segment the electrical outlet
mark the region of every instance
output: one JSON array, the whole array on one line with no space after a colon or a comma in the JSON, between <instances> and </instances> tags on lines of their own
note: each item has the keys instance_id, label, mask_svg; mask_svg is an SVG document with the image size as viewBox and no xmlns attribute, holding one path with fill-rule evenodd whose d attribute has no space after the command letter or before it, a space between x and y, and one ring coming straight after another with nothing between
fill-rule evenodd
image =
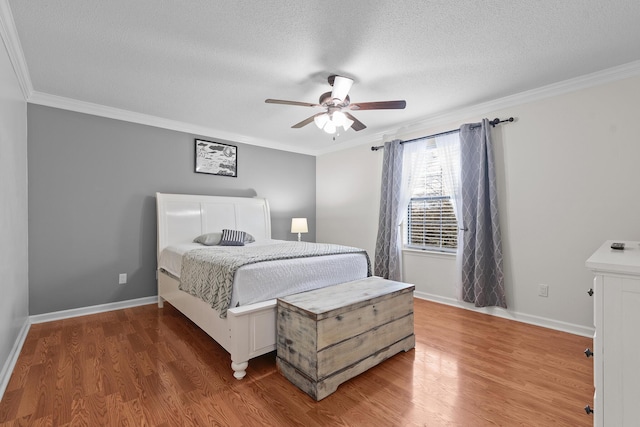
<instances>
[{"instance_id":1,"label":"electrical outlet","mask_svg":"<svg viewBox=\"0 0 640 427\"><path fill-rule=\"evenodd\" d=\"M548 294L549 286L545 284L539 284L539 291L538 295L542 297L548 297Z\"/></svg>"},{"instance_id":2,"label":"electrical outlet","mask_svg":"<svg viewBox=\"0 0 640 427\"><path fill-rule=\"evenodd\" d=\"M119 284L126 284L127 282L127 275L126 273L122 273L120 274L119 275Z\"/></svg>"}]
</instances>

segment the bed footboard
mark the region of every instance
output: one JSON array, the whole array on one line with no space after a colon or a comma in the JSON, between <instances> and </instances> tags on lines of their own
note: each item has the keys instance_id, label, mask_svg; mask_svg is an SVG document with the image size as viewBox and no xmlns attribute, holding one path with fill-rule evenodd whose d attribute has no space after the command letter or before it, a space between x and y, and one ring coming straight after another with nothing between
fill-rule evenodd
<instances>
[{"instance_id":1,"label":"bed footboard","mask_svg":"<svg viewBox=\"0 0 640 427\"><path fill-rule=\"evenodd\" d=\"M192 321L224 348L231 356L231 365L236 379L242 379L246 374L246 370L250 359L269 352L276 349L276 299L245 306L233 308L228 310L226 319L220 318L218 313L201 300L189 294L178 289L178 281L163 271L158 271L158 306L162 308L164 299Z\"/></svg>"},{"instance_id":2,"label":"bed footboard","mask_svg":"<svg viewBox=\"0 0 640 427\"><path fill-rule=\"evenodd\" d=\"M229 332L232 339L230 352L232 361L232 368L237 379L245 377L248 360L254 357L267 353L276 349L276 313L277 299L267 301L246 306L229 309L227 313L227 320L229 327Z\"/></svg>"}]
</instances>

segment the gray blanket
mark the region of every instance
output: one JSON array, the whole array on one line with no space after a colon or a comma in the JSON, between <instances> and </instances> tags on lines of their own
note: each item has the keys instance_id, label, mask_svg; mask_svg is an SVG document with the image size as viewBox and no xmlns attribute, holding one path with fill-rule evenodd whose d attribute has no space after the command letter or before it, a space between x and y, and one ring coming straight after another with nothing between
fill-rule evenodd
<instances>
[{"instance_id":1,"label":"gray blanket","mask_svg":"<svg viewBox=\"0 0 640 427\"><path fill-rule=\"evenodd\" d=\"M179 289L201 299L220 312L220 317L225 317L230 303L235 272L244 265L266 261L319 256L346 253L364 253L366 257L368 276L371 275L370 260L365 250L353 247L332 244L301 242L279 242L272 245L264 245L236 247L222 247L195 249L184 254L182 263Z\"/></svg>"}]
</instances>

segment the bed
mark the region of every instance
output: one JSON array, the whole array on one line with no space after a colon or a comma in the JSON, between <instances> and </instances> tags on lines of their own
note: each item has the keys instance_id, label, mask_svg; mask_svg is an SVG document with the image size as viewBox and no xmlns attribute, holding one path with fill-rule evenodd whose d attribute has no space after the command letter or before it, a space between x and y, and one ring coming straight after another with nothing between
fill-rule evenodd
<instances>
[{"instance_id":1,"label":"bed","mask_svg":"<svg viewBox=\"0 0 640 427\"><path fill-rule=\"evenodd\" d=\"M261 198L209 196L156 193L157 213L158 306L162 309L164 301L168 302L201 328L229 353L234 377L241 380L244 376L250 359L272 351L276 349L276 298L265 291L264 299L236 295L236 286L254 282L255 286L271 289L281 282L288 281L293 289L277 290L279 296L360 279L370 274L369 260L365 252L263 262L242 267L237 270L234 280L232 302L223 317L206 302L180 289L179 269L174 259L199 244L192 243L195 237L211 232L219 232L223 229L241 230L250 234L255 240L255 246L271 242L271 221L268 200ZM173 252L173 256L167 257L167 252ZM173 259L173 264L168 263L167 259Z\"/></svg>"}]
</instances>

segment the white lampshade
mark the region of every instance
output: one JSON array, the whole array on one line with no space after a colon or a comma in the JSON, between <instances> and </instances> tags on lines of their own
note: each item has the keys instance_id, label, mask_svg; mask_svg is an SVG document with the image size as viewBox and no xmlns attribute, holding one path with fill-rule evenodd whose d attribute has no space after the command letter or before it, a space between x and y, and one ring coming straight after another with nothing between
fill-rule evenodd
<instances>
[{"instance_id":1,"label":"white lampshade","mask_svg":"<svg viewBox=\"0 0 640 427\"><path fill-rule=\"evenodd\" d=\"M346 132L346 130L347 130L353 125L354 121L355 120L352 120L348 117L345 114L345 118L344 121L343 126Z\"/></svg>"},{"instance_id":2,"label":"white lampshade","mask_svg":"<svg viewBox=\"0 0 640 427\"><path fill-rule=\"evenodd\" d=\"M332 94L332 98L340 103L344 101L353 83L353 80L345 77L339 76L335 76L334 78Z\"/></svg>"},{"instance_id":3,"label":"white lampshade","mask_svg":"<svg viewBox=\"0 0 640 427\"><path fill-rule=\"evenodd\" d=\"M318 128L324 130L326 133L333 134L341 127L346 131L351 127L354 121L348 118L346 114L341 111L333 111L331 114L327 113L319 114L314 117L314 122Z\"/></svg>"},{"instance_id":4,"label":"white lampshade","mask_svg":"<svg viewBox=\"0 0 640 427\"><path fill-rule=\"evenodd\" d=\"M291 232L293 233L297 233L298 241L301 241L301 233L307 233L308 231L307 219L305 218L292 218L291 227Z\"/></svg>"},{"instance_id":5,"label":"white lampshade","mask_svg":"<svg viewBox=\"0 0 640 427\"><path fill-rule=\"evenodd\" d=\"M308 231L307 219L305 218L292 218L291 227L291 232L294 233L307 233Z\"/></svg>"},{"instance_id":6,"label":"white lampshade","mask_svg":"<svg viewBox=\"0 0 640 427\"><path fill-rule=\"evenodd\" d=\"M339 111L335 111L332 115L332 122L334 123L336 127L342 126L345 130L349 129L354 122L346 116L343 112Z\"/></svg>"},{"instance_id":7,"label":"white lampshade","mask_svg":"<svg viewBox=\"0 0 640 427\"><path fill-rule=\"evenodd\" d=\"M324 113L324 114L317 115L314 117L314 121L316 125L319 129L323 129L326 124L329 120L329 118L328 114Z\"/></svg>"},{"instance_id":8,"label":"white lampshade","mask_svg":"<svg viewBox=\"0 0 640 427\"><path fill-rule=\"evenodd\" d=\"M326 133L332 134L336 132L336 126L332 121L328 121L325 125L323 129Z\"/></svg>"},{"instance_id":9,"label":"white lampshade","mask_svg":"<svg viewBox=\"0 0 640 427\"><path fill-rule=\"evenodd\" d=\"M347 118L343 112L339 111L334 111L331 118L333 123L338 127L339 126L343 126Z\"/></svg>"}]
</instances>

